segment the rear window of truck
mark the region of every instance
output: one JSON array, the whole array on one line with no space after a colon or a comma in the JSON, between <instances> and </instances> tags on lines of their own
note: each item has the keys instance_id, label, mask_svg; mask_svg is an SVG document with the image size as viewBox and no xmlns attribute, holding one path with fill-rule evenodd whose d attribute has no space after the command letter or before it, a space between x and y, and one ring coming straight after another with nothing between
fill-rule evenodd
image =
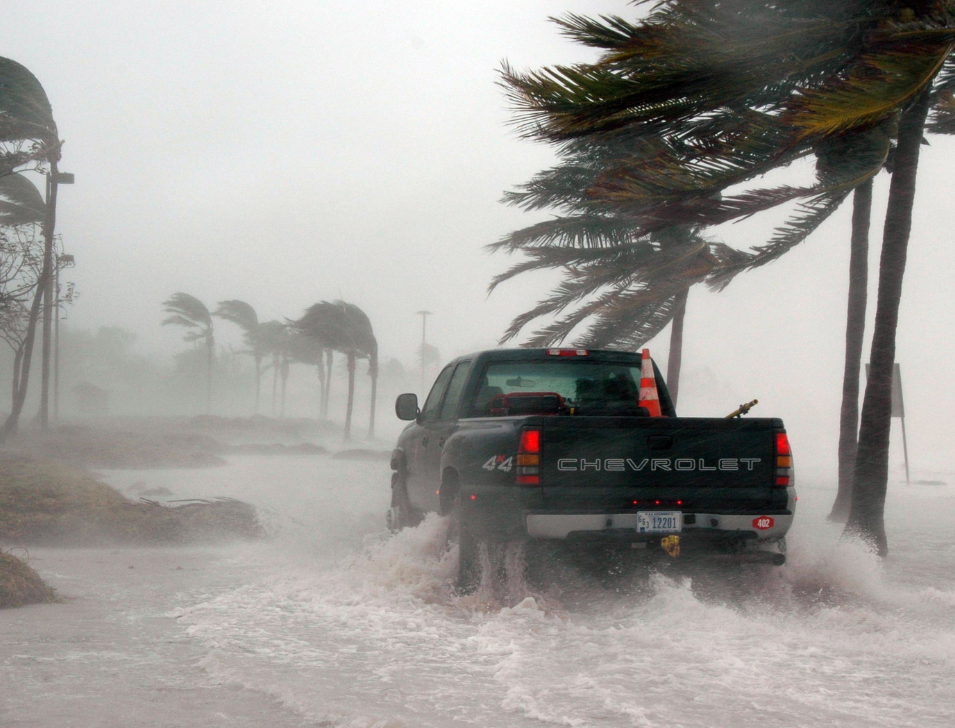
<instances>
[{"instance_id":1,"label":"rear window of truck","mask_svg":"<svg viewBox=\"0 0 955 728\"><path fill-rule=\"evenodd\" d=\"M633 366L626 363L564 359L538 361L492 362L485 367L469 411L469 417L486 417L492 415L492 402L496 396L517 393L555 393L561 396L567 406L574 409L575 414L605 414L639 415L639 397L641 369L638 362Z\"/></svg>"}]
</instances>

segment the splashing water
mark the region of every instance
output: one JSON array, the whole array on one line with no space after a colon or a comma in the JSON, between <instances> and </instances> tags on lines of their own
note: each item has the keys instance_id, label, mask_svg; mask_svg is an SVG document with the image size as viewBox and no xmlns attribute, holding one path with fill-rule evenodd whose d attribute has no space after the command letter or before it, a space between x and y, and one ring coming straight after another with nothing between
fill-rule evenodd
<instances>
[{"instance_id":1,"label":"splashing water","mask_svg":"<svg viewBox=\"0 0 955 728\"><path fill-rule=\"evenodd\" d=\"M546 724L577 726L950 726L955 718L955 536L947 531L955 509L952 494L893 496L888 513L893 555L884 564L861 544L839 541L839 528L824 521L832 491L804 486L785 567L680 567L657 570L628 566L600 574L570 559L553 558L512 546L484 557L504 565L502 578L485 580L477 593L461 597L452 587L458 554L447 546L447 519L429 515L419 527L391 536L382 530L388 475L373 464L340 463L319 478L299 464L272 461L266 466L249 461L232 466L233 496L260 500L296 517L272 543L246 548L235 555L247 582L223 593L192 596L170 615L208 652L201 665L214 679L270 694L307 720L347 726L538 726ZM280 503L274 487L263 500L259 481L282 482ZM897 533L917 522L921 538Z\"/></svg>"}]
</instances>

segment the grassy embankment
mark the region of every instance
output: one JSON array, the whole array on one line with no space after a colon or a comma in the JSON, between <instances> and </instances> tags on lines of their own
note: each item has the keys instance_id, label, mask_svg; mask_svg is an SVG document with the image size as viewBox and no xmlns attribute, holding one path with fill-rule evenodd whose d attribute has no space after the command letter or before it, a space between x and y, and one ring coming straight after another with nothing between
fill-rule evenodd
<instances>
[{"instance_id":1,"label":"grassy embankment","mask_svg":"<svg viewBox=\"0 0 955 728\"><path fill-rule=\"evenodd\" d=\"M61 462L0 453L0 543L11 545L86 546L137 545L180 545L206 543L233 538L256 538L264 534L253 506L235 500L193 501L171 507L148 501L131 501L84 470ZM50 601L52 593L23 561L0 551L0 606L12 606L33 601Z\"/></svg>"}]
</instances>

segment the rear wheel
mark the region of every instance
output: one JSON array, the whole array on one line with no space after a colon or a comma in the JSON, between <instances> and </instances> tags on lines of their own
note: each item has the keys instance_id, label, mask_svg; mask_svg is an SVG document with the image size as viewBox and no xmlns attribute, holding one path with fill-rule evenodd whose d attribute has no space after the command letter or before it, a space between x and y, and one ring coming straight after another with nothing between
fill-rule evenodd
<instances>
[{"instance_id":1,"label":"rear wheel","mask_svg":"<svg viewBox=\"0 0 955 728\"><path fill-rule=\"evenodd\" d=\"M391 532L396 533L403 529L417 526L422 520L421 513L412 507L407 493L407 489L403 478L399 472L393 472L392 477L392 489L391 506L387 514L387 526Z\"/></svg>"},{"instance_id":2,"label":"rear wheel","mask_svg":"<svg viewBox=\"0 0 955 728\"><path fill-rule=\"evenodd\" d=\"M481 577L481 570L479 544L468 525L463 508L462 496L459 492L455 497L450 514L450 523L448 536L451 546L456 543L459 547L459 563L457 583L457 588L462 593L471 593L480 585Z\"/></svg>"}]
</instances>

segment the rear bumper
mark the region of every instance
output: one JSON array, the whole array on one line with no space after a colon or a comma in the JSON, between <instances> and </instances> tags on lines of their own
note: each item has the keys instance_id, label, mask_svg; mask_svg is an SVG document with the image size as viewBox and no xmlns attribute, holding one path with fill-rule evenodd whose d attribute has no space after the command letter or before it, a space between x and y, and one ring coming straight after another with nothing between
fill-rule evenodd
<instances>
[{"instance_id":1,"label":"rear bumper","mask_svg":"<svg viewBox=\"0 0 955 728\"><path fill-rule=\"evenodd\" d=\"M525 528L528 537L538 539L565 539L605 537L609 540L628 539L635 542L659 539L662 534L637 534L637 513L582 513L574 514L526 513L525 518ZM681 535L698 534L703 537L717 535L731 535L745 539L776 540L784 536L791 526L794 515L787 513L746 515L709 513L684 514L685 521ZM773 524L767 527L767 518ZM694 523L688 523L690 515Z\"/></svg>"}]
</instances>

